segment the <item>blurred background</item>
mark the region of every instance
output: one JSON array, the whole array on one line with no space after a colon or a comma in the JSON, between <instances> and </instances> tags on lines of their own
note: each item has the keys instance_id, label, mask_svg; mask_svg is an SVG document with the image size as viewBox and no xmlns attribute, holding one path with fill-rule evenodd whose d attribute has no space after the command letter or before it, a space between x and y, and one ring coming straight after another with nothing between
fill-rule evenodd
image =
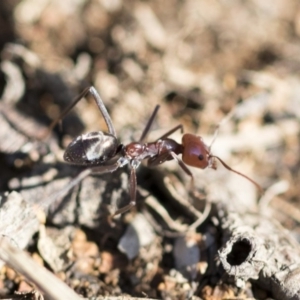
<instances>
[{"instance_id":1,"label":"blurred background","mask_svg":"<svg viewBox=\"0 0 300 300\"><path fill-rule=\"evenodd\" d=\"M218 171L192 169L198 191L204 192L210 202L224 201L232 210L260 212L268 206L272 217L276 218L298 238L300 217L299 175L300 59L300 3L296 0L249 0L245 1L231 0L170 0L166 1L110 0L1 0L0 5L0 44L1 60L0 91L4 116L5 107L14 107L24 118L33 120L45 128L86 86L94 85L103 98L114 124L119 139L124 143L138 139L155 105L160 103L161 107L148 140L153 141L165 132L181 123L185 132L201 135L208 146L219 123L219 133L212 147L212 153L221 157L227 164L257 181L270 194L262 199L253 185L243 178L230 172L220 165ZM55 128L60 152L71 140L82 132L106 130L104 120L91 98L80 102L64 121L62 131ZM4 171L0 179L2 191L9 189L10 181L31 168L25 159L13 155L24 143L11 140L0 127L2 141L0 161ZM189 184L189 177L173 162L168 162L157 168L166 176L176 175L182 183L183 188ZM148 188L146 183L149 173L138 178L138 183ZM172 136L180 143L182 133L178 132ZM232 116L226 122L222 122L230 112ZM156 189L155 184L149 188L150 192Z\"/></svg>"}]
</instances>

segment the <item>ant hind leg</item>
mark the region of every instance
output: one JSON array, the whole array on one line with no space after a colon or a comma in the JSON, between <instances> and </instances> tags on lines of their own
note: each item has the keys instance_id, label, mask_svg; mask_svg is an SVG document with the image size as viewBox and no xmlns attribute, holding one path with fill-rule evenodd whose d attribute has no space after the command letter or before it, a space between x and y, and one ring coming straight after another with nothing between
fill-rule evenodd
<instances>
[{"instance_id":1,"label":"ant hind leg","mask_svg":"<svg viewBox=\"0 0 300 300\"><path fill-rule=\"evenodd\" d=\"M105 121L109 132L111 134L116 137L116 133L111 119L103 102L103 101L100 96L96 89L92 86L87 88L72 101L65 109L60 115L59 117L52 121L47 130L39 139L45 139L50 133L57 124L70 112L79 101L85 97L90 93L93 97Z\"/></svg>"},{"instance_id":2,"label":"ant hind leg","mask_svg":"<svg viewBox=\"0 0 300 300\"><path fill-rule=\"evenodd\" d=\"M104 166L99 166L88 168L82 171L74 178L64 187L61 190L47 198L41 205L41 207L47 208L48 207L53 203L59 199L61 199L73 188L89 175L103 174L111 172L113 172L119 168L120 166L118 162L114 163L115 164Z\"/></svg>"}]
</instances>

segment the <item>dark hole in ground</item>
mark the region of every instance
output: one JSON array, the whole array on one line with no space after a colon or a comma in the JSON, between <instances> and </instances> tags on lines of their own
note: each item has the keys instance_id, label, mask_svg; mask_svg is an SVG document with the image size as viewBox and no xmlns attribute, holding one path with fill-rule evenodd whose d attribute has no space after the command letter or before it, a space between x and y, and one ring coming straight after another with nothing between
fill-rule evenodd
<instances>
[{"instance_id":1,"label":"dark hole in ground","mask_svg":"<svg viewBox=\"0 0 300 300\"><path fill-rule=\"evenodd\" d=\"M265 47L267 48L264 48L258 53L257 58L258 62L262 65L269 65L275 62L279 57L275 50L270 47Z\"/></svg>"},{"instance_id":2,"label":"dark hole in ground","mask_svg":"<svg viewBox=\"0 0 300 300\"><path fill-rule=\"evenodd\" d=\"M276 48L274 46L270 45L266 45L257 50L257 51L247 63L246 61L246 66L244 67L251 69L258 70L273 64L279 60L281 59L280 54Z\"/></svg>"},{"instance_id":3,"label":"dark hole in ground","mask_svg":"<svg viewBox=\"0 0 300 300\"><path fill-rule=\"evenodd\" d=\"M237 242L233 245L232 250L228 255L227 260L230 265L240 265L245 262L245 261L249 254L251 250L251 246L249 242L247 240L243 239L243 240Z\"/></svg>"}]
</instances>

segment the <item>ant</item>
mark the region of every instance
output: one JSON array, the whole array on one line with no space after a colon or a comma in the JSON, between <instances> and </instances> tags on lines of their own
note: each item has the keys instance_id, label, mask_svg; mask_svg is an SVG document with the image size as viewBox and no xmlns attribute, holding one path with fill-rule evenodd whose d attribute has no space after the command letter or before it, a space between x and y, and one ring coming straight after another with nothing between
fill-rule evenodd
<instances>
[{"instance_id":1,"label":"ant","mask_svg":"<svg viewBox=\"0 0 300 300\"><path fill-rule=\"evenodd\" d=\"M129 210L136 205L136 195L137 187L136 170L144 159L148 159L147 166L156 166L170 160L176 160L185 173L191 178L192 188L194 179L193 174L186 165L203 169L208 168L217 169L216 160L219 160L224 167L233 172L245 178L255 185L258 190L262 192L260 185L247 176L231 168L222 160L218 157L212 154L210 148L204 142L201 137L187 133L183 135L181 145L168 137L177 130L183 131L183 126L179 125L170 130L159 138L153 142L144 142L149 132L160 106L156 106L144 129L140 138L137 142L132 142L126 145L119 143L117 137L112 121L102 100L99 94L93 86L91 86L83 91L48 128L48 134L54 127L81 99L89 94L92 95L107 125L108 132L104 132L100 131L83 134L75 138L68 146L64 154L64 160L68 163L88 167L80 173L58 193L62 194L66 193L86 177L90 175L113 172L127 164L130 166L130 202L125 206L116 210L113 216L121 214ZM177 156L182 154L182 160Z\"/></svg>"}]
</instances>

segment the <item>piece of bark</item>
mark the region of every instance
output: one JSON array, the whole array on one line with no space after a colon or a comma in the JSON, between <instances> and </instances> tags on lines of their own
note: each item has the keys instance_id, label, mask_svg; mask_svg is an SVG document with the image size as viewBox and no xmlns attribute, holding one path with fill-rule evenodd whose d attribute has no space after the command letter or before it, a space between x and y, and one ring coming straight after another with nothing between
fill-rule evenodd
<instances>
[{"instance_id":1,"label":"piece of bark","mask_svg":"<svg viewBox=\"0 0 300 300\"><path fill-rule=\"evenodd\" d=\"M227 274L233 277L238 287L243 287L246 281L251 280L266 290L270 291L275 299L286 300L300 300L300 252L298 243L290 236L288 231L284 229L273 219L269 219L265 216L256 214L247 214L242 216L232 212L227 212L224 208L220 208L219 213L219 219L224 232L223 242L223 246L219 251L219 258Z\"/></svg>"},{"instance_id":2,"label":"piece of bark","mask_svg":"<svg viewBox=\"0 0 300 300\"><path fill-rule=\"evenodd\" d=\"M5 238L11 242L17 244L18 248L24 249L32 238L33 234L38 230L39 226L39 222L36 215L35 211L32 205L23 199L21 195L16 192L12 192L12 193L1 195L0 202L0 220L1 224L0 231L0 237Z\"/></svg>"},{"instance_id":3,"label":"piece of bark","mask_svg":"<svg viewBox=\"0 0 300 300\"><path fill-rule=\"evenodd\" d=\"M1 245L1 249L0 258L4 261L10 266L25 276L39 287L39 289L45 293L50 299L57 300L74 299L72 300L83 299L79 296L71 289L53 274L52 273L36 263L31 257L21 250L15 247L5 239L0 240Z\"/></svg>"},{"instance_id":4,"label":"piece of bark","mask_svg":"<svg viewBox=\"0 0 300 300\"><path fill-rule=\"evenodd\" d=\"M74 226L68 226L62 229L50 228L49 229L41 228L38 243L38 247L39 253L55 273L65 270L71 263L70 254L71 250L71 238L74 233Z\"/></svg>"}]
</instances>

